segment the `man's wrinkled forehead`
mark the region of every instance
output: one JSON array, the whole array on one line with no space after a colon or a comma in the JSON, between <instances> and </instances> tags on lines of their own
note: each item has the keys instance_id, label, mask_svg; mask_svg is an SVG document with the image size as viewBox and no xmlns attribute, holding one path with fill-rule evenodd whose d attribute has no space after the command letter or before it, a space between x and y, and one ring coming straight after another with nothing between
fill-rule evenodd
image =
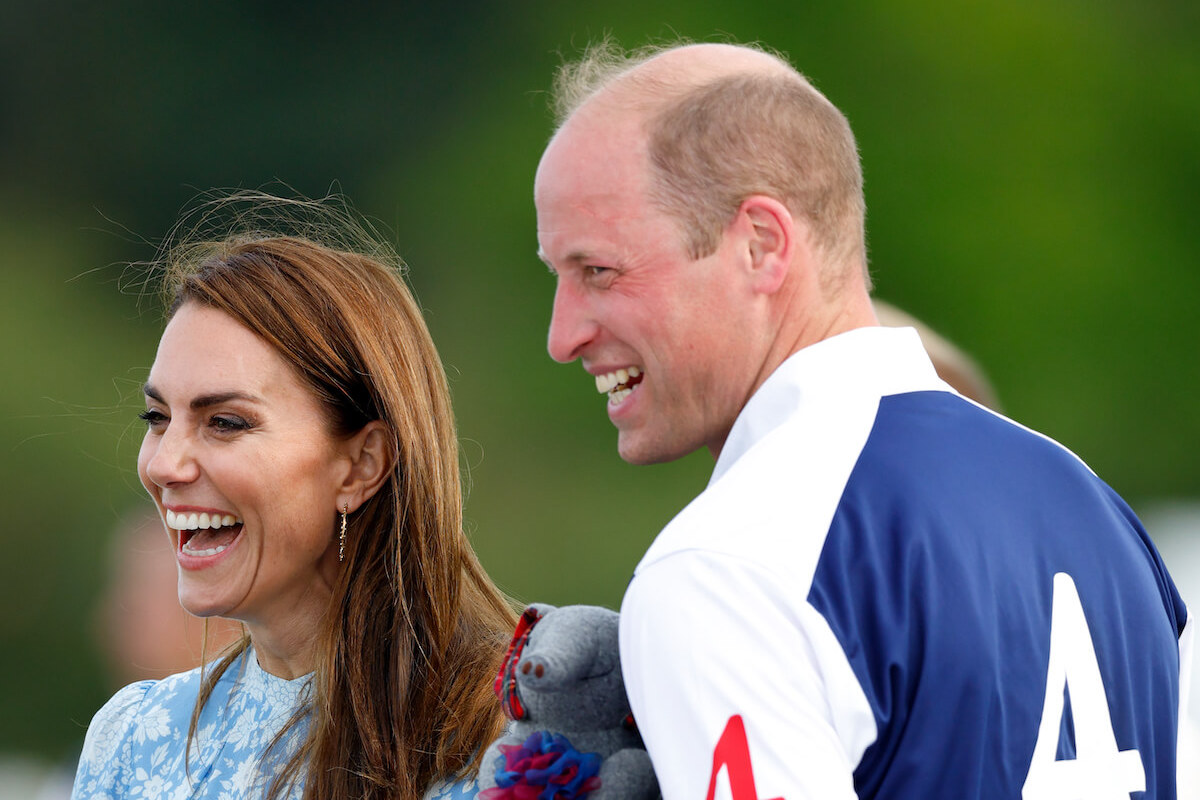
<instances>
[{"instance_id":1,"label":"man's wrinkled forehead","mask_svg":"<svg viewBox=\"0 0 1200 800\"><path fill-rule=\"evenodd\" d=\"M535 202L540 210L546 203L566 200L576 202L587 197L605 197L628 191L629 187L642 185L648 164L646 135L638 115L606 103L589 103L572 116L552 138L541 158L535 176Z\"/></svg>"}]
</instances>

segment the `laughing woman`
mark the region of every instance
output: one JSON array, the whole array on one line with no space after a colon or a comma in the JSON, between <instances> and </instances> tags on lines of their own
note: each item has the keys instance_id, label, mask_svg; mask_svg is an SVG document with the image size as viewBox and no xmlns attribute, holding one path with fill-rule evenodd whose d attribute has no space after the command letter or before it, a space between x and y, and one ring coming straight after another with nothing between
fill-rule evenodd
<instances>
[{"instance_id":1,"label":"laughing woman","mask_svg":"<svg viewBox=\"0 0 1200 800\"><path fill-rule=\"evenodd\" d=\"M416 303L398 273L399 263L375 242L346 247L346 218L337 215L331 238L242 234L176 248L168 266L168 319L145 389L145 436L137 463L140 479L157 505L177 556L180 602L193 614L241 619L247 635L228 655L194 671L125 687L98 712L88 731L73 793L76 798L453 798L473 796L473 763L504 725L490 688L514 622L510 607L480 567L463 533L457 439L443 369ZM263 208L324 215L321 205L253 198Z\"/></svg>"}]
</instances>

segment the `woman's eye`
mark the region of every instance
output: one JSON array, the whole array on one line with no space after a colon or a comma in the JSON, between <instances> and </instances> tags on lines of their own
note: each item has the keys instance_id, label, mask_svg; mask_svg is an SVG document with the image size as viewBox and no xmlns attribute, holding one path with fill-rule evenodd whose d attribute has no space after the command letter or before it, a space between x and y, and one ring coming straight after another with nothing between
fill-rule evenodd
<instances>
[{"instance_id":1,"label":"woman's eye","mask_svg":"<svg viewBox=\"0 0 1200 800\"><path fill-rule=\"evenodd\" d=\"M219 415L211 418L210 425L214 428L220 431L243 431L249 429L251 426L249 422L237 416L225 415Z\"/></svg>"},{"instance_id":2,"label":"woman's eye","mask_svg":"<svg viewBox=\"0 0 1200 800\"><path fill-rule=\"evenodd\" d=\"M148 409L139 413L137 416L151 428L154 428L163 424L168 420L167 416L159 411L154 409Z\"/></svg>"}]
</instances>

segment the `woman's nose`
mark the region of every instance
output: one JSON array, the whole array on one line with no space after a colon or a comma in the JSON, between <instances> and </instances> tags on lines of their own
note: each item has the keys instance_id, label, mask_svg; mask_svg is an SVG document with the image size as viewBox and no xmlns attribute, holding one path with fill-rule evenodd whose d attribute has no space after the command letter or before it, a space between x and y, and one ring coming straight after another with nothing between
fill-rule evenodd
<instances>
[{"instance_id":1,"label":"woman's nose","mask_svg":"<svg viewBox=\"0 0 1200 800\"><path fill-rule=\"evenodd\" d=\"M186 433L168 424L166 430L161 433L149 432L143 443L143 449L150 451L146 455L146 474L157 486L164 487L193 481L199 476L199 467L194 455L192 443Z\"/></svg>"}]
</instances>

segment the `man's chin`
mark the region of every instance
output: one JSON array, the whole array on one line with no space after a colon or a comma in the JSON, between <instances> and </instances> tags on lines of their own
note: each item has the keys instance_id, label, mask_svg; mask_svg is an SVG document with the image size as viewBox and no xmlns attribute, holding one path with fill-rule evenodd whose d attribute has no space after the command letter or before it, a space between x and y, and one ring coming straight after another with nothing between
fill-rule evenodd
<instances>
[{"instance_id":1,"label":"man's chin","mask_svg":"<svg viewBox=\"0 0 1200 800\"><path fill-rule=\"evenodd\" d=\"M690 447L677 445L673 446L668 442L652 440L632 432L621 431L618 435L618 455L627 463L635 465L648 465L666 463L677 460L695 451L699 446Z\"/></svg>"}]
</instances>

